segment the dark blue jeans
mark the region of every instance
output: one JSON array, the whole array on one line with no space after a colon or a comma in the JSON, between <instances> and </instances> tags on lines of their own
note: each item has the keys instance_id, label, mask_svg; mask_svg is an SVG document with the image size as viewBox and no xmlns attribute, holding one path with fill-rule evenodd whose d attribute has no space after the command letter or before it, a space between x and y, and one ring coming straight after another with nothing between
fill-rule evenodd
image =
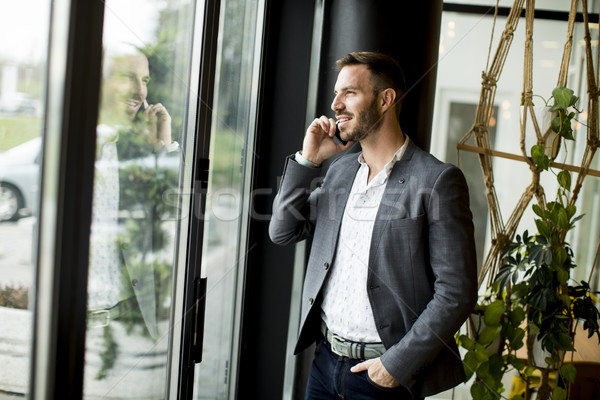
<instances>
[{"instance_id":1,"label":"dark blue jeans","mask_svg":"<svg viewBox=\"0 0 600 400\"><path fill-rule=\"evenodd\" d=\"M305 400L337 400L341 399L354 400L414 400L407 389L400 387L391 389L379 387L369 379L367 371L356 373L349 371L354 366L362 361L339 356L332 352L329 343L321 339L316 345L315 356L311 369L306 389Z\"/></svg>"}]
</instances>

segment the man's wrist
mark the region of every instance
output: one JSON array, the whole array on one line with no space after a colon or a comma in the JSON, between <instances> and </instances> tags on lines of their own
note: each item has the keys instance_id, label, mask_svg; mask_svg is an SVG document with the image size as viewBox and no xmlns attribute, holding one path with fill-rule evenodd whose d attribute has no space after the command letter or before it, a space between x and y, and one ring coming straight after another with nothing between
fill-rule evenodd
<instances>
[{"instance_id":1,"label":"man's wrist","mask_svg":"<svg viewBox=\"0 0 600 400\"><path fill-rule=\"evenodd\" d=\"M298 151L295 155L295 160L300 164L307 167L316 168L320 167L320 164L315 163L312 161L306 158L302 155L302 151Z\"/></svg>"}]
</instances>

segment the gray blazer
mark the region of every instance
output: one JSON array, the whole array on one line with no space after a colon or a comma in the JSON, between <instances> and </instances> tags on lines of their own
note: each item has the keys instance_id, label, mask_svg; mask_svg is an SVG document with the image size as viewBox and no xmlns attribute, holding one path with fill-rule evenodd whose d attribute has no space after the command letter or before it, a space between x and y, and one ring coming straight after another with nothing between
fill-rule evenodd
<instances>
[{"instance_id":1,"label":"gray blazer","mask_svg":"<svg viewBox=\"0 0 600 400\"><path fill-rule=\"evenodd\" d=\"M474 307L477 295L476 256L467 184L459 168L443 163L409 142L401 160L396 163L390 175L374 225L370 248L367 283L367 290L378 332L387 350L380 358L389 372L416 397L425 397L453 387L462 382L465 376L454 336ZM334 260L339 230L344 210L359 165L356 152L341 157L332 163L321 182L319 168L307 168L295 162L293 156L288 157L278 193L275 199L269 230L271 239L276 244L286 244L312 238L312 245L304 284L300 331L295 353L300 352L319 338L321 289Z\"/></svg>"}]
</instances>

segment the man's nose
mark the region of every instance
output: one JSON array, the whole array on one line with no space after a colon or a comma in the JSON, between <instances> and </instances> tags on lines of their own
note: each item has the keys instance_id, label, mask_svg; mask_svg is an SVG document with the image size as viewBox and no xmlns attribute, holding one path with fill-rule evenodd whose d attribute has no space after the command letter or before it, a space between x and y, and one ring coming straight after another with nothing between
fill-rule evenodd
<instances>
[{"instance_id":1,"label":"man's nose","mask_svg":"<svg viewBox=\"0 0 600 400\"><path fill-rule=\"evenodd\" d=\"M331 105L331 109L334 111L338 111L343 109L344 107L343 103L340 100L339 95L336 95L333 100Z\"/></svg>"},{"instance_id":2,"label":"man's nose","mask_svg":"<svg viewBox=\"0 0 600 400\"><path fill-rule=\"evenodd\" d=\"M145 91L144 88L144 84L141 79L133 79L132 82L132 94L138 96L139 98L143 97Z\"/></svg>"}]
</instances>

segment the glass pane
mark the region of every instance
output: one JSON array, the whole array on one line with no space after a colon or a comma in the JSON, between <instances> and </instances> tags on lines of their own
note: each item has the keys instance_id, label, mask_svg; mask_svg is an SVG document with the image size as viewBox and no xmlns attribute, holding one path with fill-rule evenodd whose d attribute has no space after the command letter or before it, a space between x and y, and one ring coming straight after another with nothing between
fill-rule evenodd
<instances>
[{"instance_id":1,"label":"glass pane","mask_svg":"<svg viewBox=\"0 0 600 400\"><path fill-rule=\"evenodd\" d=\"M212 121L210 152L211 163L205 220L202 266L208 285L206 304L205 326L202 363L196 366L194 399L229 399L230 382L237 363L237 355L234 350L237 334L235 330L236 294L239 288L238 275L244 267L245 249L242 199L247 199L249 188L244 185L246 175L244 154L252 154L251 135L254 131L252 109L252 102L256 100L256 94L252 90L253 77L258 73L253 63L255 52L259 51L255 46L255 37L257 26L258 1L238 0L221 1L219 34L221 39L218 50L214 107Z\"/></svg>"},{"instance_id":2,"label":"glass pane","mask_svg":"<svg viewBox=\"0 0 600 400\"><path fill-rule=\"evenodd\" d=\"M41 171L41 151L47 52L50 0L27 0L18 2L3 2L0 6L0 34L4 39L0 45L0 393L14 393L15 397L22 397L28 394L33 320L31 309L34 303L33 290L35 284L36 242L38 230L37 217L39 213L39 191Z\"/></svg>"},{"instance_id":3,"label":"glass pane","mask_svg":"<svg viewBox=\"0 0 600 400\"><path fill-rule=\"evenodd\" d=\"M183 192L180 186L183 164L183 145L194 137L187 137L185 124L189 86L192 29L195 3L191 0L112 0L106 1L103 43L104 47L102 91L98 125L88 280L88 317L85 362L84 391L85 398L162 399L166 397L168 379L172 305L178 233L183 230L178 213L180 199L174 194Z\"/></svg>"}]
</instances>

